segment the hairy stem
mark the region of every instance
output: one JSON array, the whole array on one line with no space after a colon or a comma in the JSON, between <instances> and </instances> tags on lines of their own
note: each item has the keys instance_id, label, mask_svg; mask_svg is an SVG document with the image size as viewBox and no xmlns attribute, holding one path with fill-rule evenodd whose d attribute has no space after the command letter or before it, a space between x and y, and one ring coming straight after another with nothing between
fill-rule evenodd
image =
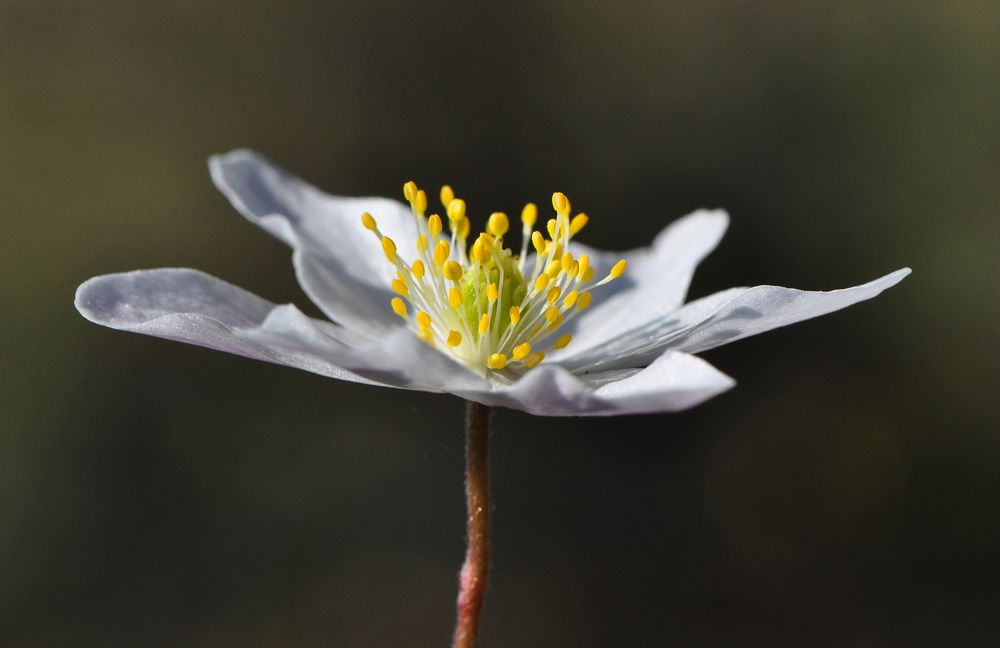
<instances>
[{"instance_id":1,"label":"hairy stem","mask_svg":"<svg viewBox=\"0 0 1000 648\"><path fill-rule=\"evenodd\" d=\"M486 590L489 565L489 524L490 506L489 495L488 450L490 419L490 409L483 405L468 401L466 411L466 488L467 510L467 552L460 574L457 604L457 616L453 648L472 648L476 646L479 622Z\"/></svg>"}]
</instances>

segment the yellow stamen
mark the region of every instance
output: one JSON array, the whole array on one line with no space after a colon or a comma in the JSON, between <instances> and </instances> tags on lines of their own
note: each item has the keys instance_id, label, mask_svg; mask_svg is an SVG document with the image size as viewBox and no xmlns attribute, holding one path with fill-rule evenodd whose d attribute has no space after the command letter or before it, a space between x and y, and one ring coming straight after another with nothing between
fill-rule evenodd
<instances>
[{"instance_id":1,"label":"yellow stamen","mask_svg":"<svg viewBox=\"0 0 1000 648\"><path fill-rule=\"evenodd\" d=\"M526 367L530 369L540 363L544 359L545 355L543 352L536 352L525 359L524 363Z\"/></svg>"},{"instance_id":2,"label":"yellow stamen","mask_svg":"<svg viewBox=\"0 0 1000 648\"><path fill-rule=\"evenodd\" d=\"M470 221L467 217L463 217L461 221L459 222L458 227L456 234L459 238L467 238L471 229L471 225Z\"/></svg>"},{"instance_id":3,"label":"yellow stamen","mask_svg":"<svg viewBox=\"0 0 1000 648\"><path fill-rule=\"evenodd\" d=\"M520 321L521 317L520 310L517 306L512 306L509 311L509 316L512 324L516 325Z\"/></svg>"},{"instance_id":4,"label":"yellow stamen","mask_svg":"<svg viewBox=\"0 0 1000 648\"><path fill-rule=\"evenodd\" d=\"M499 353L495 353L490 355L486 363L489 368L496 370L503 369L507 363L507 358L505 354Z\"/></svg>"},{"instance_id":5,"label":"yellow stamen","mask_svg":"<svg viewBox=\"0 0 1000 648\"><path fill-rule=\"evenodd\" d=\"M445 262L443 270L445 278L457 282L460 280L463 274L463 270L460 264L453 260Z\"/></svg>"},{"instance_id":6,"label":"yellow stamen","mask_svg":"<svg viewBox=\"0 0 1000 648\"><path fill-rule=\"evenodd\" d=\"M512 357L514 361L521 361L531 353L531 347L530 343L524 343L514 347L512 351Z\"/></svg>"},{"instance_id":7,"label":"yellow stamen","mask_svg":"<svg viewBox=\"0 0 1000 648\"><path fill-rule=\"evenodd\" d=\"M455 330L451 330L448 335L446 340L447 346L455 347L462 343L462 336L460 332Z\"/></svg>"},{"instance_id":8,"label":"yellow stamen","mask_svg":"<svg viewBox=\"0 0 1000 648\"><path fill-rule=\"evenodd\" d=\"M546 301L551 304L558 300L561 294L561 291L559 287L551 287L546 296Z\"/></svg>"},{"instance_id":9,"label":"yellow stamen","mask_svg":"<svg viewBox=\"0 0 1000 648\"><path fill-rule=\"evenodd\" d=\"M426 330L430 328L432 321L430 315L424 311L419 311L416 316L417 322L420 328Z\"/></svg>"},{"instance_id":10,"label":"yellow stamen","mask_svg":"<svg viewBox=\"0 0 1000 648\"><path fill-rule=\"evenodd\" d=\"M394 312L399 316L405 318L407 313L407 307L404 301L398 297L394 297L391 301L391 306Z\"/></svg>"},{"instance_id":11,"label":"yellow stamen","mask_svg":"<svg viewBox=\"0 0 1000 648\"><path fill-rule=\"evenodd\" d=\"M420 234L417 239L417 247L418 251L422 252L428 248L428 240L426 235Z\"/></svg>"},{"instance_id":12,"label":"yellow stamen","mask_svg":"<svg viewBox=\"0 0 1000 648\"><path fill-rule=\"evenodd\" d=\"M546 242L543 235L539 231L534 231L531 236L531 239L533 246L538 254L543 254L546 246Z\"/></svg>"},{"instance_id":13,"label":"yellow stamen","mask_svg":"<svg viewBox=\"0 0 1000 648\"><path fill-rule=\"evenodd\" d=\"M627 265L627 261L624 259L620 259L612 268L608 276L613 279L621 276L625 272Z\"/></svg>"},{"instance_id":14,"label":"yellow stamen","mask_svg":"<svg viewBox=\"0 0 1000 648\"><path fill-rule=\"evenodd\" d=\"M499 298L499 294L497 286L495 283L490 283L487 287L487 292L488 300L492 302L497 300Z\"/></svg>"},{"instance_id":15,"label":"yellow stamen","mask_svg":"<svg viewBox=\"0 0 1000 648\"><path fill-rule=\"evenodd\" d=\"M449 185L445 185L441 187L439 196L442 206L447 207L455 197L453 189Z\"/></svg>"},{"instance_id":16,"label":"yellow stamen","mask_svg":"<svg viewBox=\"0 0 1000 648\"><path fill-rule=\"evenodd\" d=\"M464 200L455 198L457 199L450 200L447 206L448 217L453 222L462 220L465 216L466 205Z\"/></svg>"},{"instance_id":17,"label":"yellow stamen","mask_svg":"<svg viewBox=\"0 0 1000 648\"><path fill-rule=\"evenodd\" d=\"M383 237L381 241L383 249L385 255L390 262L395 260L397 248L393 240L388 237Z\"/></svg>"},{"instance_id":18,"label":"yellow stamen","mask_svg":"<svg viewBox=\"0 0 1000 648\"><path fill-rule=\"evenodd\" d=\"M585 213L579 213L570 221L569 232L571 236L574 236L588 224L589 218Z\"/></svg>"},{"instance_id":19,"label":"yellow stamen","mask_svg":"<svg viewBox=\"0 0 1000 648\"><path fill-rule=\"evenodd\" d=\"M428 230L433 238L437 239L442 230L442 221L439 215L433 213L428 219Z\"/></svg>"},{"instance_id":20,"label":"yellow stamen","mask_svg":"<svg viewBox=\"0 0 1000 648\"><path fill-rule=\"evenodd\" d=\"M417 186L413 181L409 181L404 184L403 189L403 194L407 201L412 203L414 201L417 191Z\"/></svg>"},{"instance_id":21,"label":"yellow stamen","mask_svg":"<svg viewBox=\"0 0 1000 648\"><path fill-rule=\"evenodd\" d=\"M546 224L546 228L550 239L555 240L556 238L557 228L558 222L554 219L549 219Z\"/></svg>"},{"instance_id":22,"label":"yellow stamen","mask_svg":"<svg viewBox=\"0 0 1000 648\"><path fill-rule=\"evenodd\" d=\"M581 255L578 261L579 265L578 271L581 276L585 274L589 267L589 255Z\"/></svg>"},{"instance_id":23,"label":"yellow stamen","mask_svg":"<svg viewBox=\"0 0 1000 648\"><path fill-rule=\"evenodd\" d=\"M581 281L585 283L592 281L595 273L593 267L588 267L585 271L581 271L579 276Z\"/></svg>"},{"instance_id":24,"label":"yellow stamen","mask_svg":"<svg viewBox=\"0 0 1000 648\"><path fill-rule=\"evenodd\" d=\"M414 207L418 214L425 214L427 207L427 198L425 190L418 190L414 202Z\"/></svg>"},{"instance_id":25,"label":"yellow stamen","mask_svg":"<svg viewBox=\"0 0 1000 648\"><path fill-rule=\"evenodd\" d=\"M554 349L560 349L565 348L571 341L573 337L569 334L564 334L557 339L553 346Z\"/></svg>"},{"instance_id":26,"label":"yellow stamen","mask_svg":"<svg viewBox=\"0 0 1000 648\"><path fill-rule=\"evenodd\" d=\"M394 279L391 283L392 288L400 295L404 296L408 296L408 288L406 284L398 279Z\"/></svg>"},{"instance_id":27,"label":"yellow stamen","mask_svg":"<svg viewBox=\"0 0 1000 648\"><path fill-rule=\"evenodd\" d=\"M522 210L521 215L522 222L527 229L533 227L537 220L537 206L533 203L527 203Z\"/></svg>"},{"instance_id":28,"label":"yellow stamen","mask_svg":"<svg viewBox=\"0 0 1000 648\"><path fill-rule=\"evenodd\" d=\"M498 238L503 237L509 229L509 220L506 214L502 212L493 212L488 219L487 228L489 233Z\"/></svg>"},{"instance_id":29,"label":"yellow stamen","mask_svg":"<svg viewBox=\"0 0 1000 648\"><path fill-rule=\"evenodd\" d=\"M450 251L450 245L446 240L441 240L436 244L433 256L435 264L439 266L443 265L448 258Z\"/></svg>"},{"instance_id":30,"label":"yellow stamen","mask_svg":"<svg viewBox=\"0 0 1000 648\"><path fill-rule=\"evenodd\" d=\"M592 296L590 292L585 292L580 294L576 301L576 309L581 310L586 309L591 303Z\"/></svg>"},{"instance_id":31,"label":"yellow stamen","mask_svg":"<svg viewBox=\"0 0 1000 648\"><path fill-rule=\"evenodd\" d=\"M546 274L540 274L536 280L534 286L536 292L540 292L545 289L549 281L549 276Z\"/></svg>"},{"instance_id":32,"label":"yellow stamen","mask_svg":"<svg viewBox=\"0 0 1000 648\"><path fill-rule=\"evenodd\" d=\"M479 331L482 335L488 331L490 323L490 319L489 314L484 313L481 318L479 324Z\"/></svg>"},{"instance_id":33,"label":"yellow stamen","mask_svg":"<svg viewBox=\"0 0 1000 648\"><path fill-rule=\"evenodd\" d=\"M451 306L456 308L462 305L463 301L462 295L460 290L456 287L452 287L449 291L449 302Z\"/></svg>"},{"instance_id":34,"label":"yellow stamen","mask_svg":"<svg viewBox=\"0 0 1000 648\"><path fill-rule=\"evenodd\" d=\"M555 306L549 306L546 310L544 315L546 320L551 323L556 320L559 316L559 309Z\"/></svg>"},{"instance_id":35,"label":"yellow stamen","mask_svg":"<svg viewBox=\"0 0 1000 648\"><path fill-rule=\"evenodd\" d=\"M368 212L364 212L361 217L362 223L365 228L371 231L375 231L377 228L377 224L374 218Z\"/></svg>"},{"instance_id":36,"label":"yellow stamen","mask_svg":"<svg viewBox=\"0 0 1000 648\"><path fill-rule=\"evenodd\" d=\"M560 192L555 192L552 196L552 204L555 211L561 215L568 215L571 210L570 202L566 195Z\"/></svg>"},{"instance_id":37,"label":"yellow stamen","mask_svg":"<svg viewBox=\"0 0 1000 648\"><path fill-rule=\"evenodd\" d=\"M415 277L419 279L423 277L425 273L425 266L421 260L418 259L413 261L412 268L412 272Z\"/></svg>"},{"instance_id":38,"label":"yellow stamen","mask_svg":"<svg viewBox=\"0 0 1000 648\"><path fill-rule=\"evenodd\" d=\"M577 301L579 295L577 291L573 290L566 294L563 303L566 308L571 308Z\"/></svg>"}]
</instances>

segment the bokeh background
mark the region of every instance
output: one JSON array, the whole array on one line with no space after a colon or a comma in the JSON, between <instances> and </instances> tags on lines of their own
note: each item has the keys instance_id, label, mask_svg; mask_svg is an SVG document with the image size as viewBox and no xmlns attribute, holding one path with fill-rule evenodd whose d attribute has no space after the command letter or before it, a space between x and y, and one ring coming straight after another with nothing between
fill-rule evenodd
<instances>
[{"instance_id":1,"label":"bokeh background","mask_svg":"<svg viewBox=\"0 0 1000 648\"><path fill-rule=\"evenodd\" d=\"M739 382L738 388L687 414L593 420L541 419L510 411L496 412L493 451L496 544L482 646L984 646L1000 644L1000 371L1000 4L993 2L556 2L436 3L193 1L142 2L2 0L0 18L0 646L446 646L451 632L457 568L463 551L462 404L453 397L378 390L90 325L71 306L75 286L94 274L162 266L198 267L273 300L306 306L283 245L247 224L210 185L206 156L248 145L333 193L396 195L403 181L454 185L479 216L563 191L592 216L585 242L619 250L646 244L665 224L697 207L726 207L733 217L729 234L696 275L691 295L760 282L820 290L855 285L908 264L915 274L871 303L704 354Z\"/></svg>"}]
</instances>

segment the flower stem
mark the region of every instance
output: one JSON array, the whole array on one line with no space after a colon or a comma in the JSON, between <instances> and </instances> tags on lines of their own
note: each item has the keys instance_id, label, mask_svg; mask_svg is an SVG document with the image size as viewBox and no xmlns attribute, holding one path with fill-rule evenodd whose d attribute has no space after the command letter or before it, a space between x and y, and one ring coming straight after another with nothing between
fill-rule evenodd
<instances>
[{"instance_id":1,"label":"flower stem","mask_svg":"<svg viewBox=\"0 0 1000 648\"><path fill-rule=\"evenodd\" d=\"M468 401L466 409L466 487L467 509L467 553L460 573L456 623L453 648L472 648L476 646L479 622L485 596L489 564L489 524L490 506L489 495L488 450L490 419L489 407Z\"/></svg>"}]
</instances>

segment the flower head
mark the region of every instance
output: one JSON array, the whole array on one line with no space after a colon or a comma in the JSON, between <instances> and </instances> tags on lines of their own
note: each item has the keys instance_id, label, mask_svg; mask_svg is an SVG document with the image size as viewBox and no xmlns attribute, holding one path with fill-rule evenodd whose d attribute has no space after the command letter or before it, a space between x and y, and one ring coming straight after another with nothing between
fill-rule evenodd
<instances>
[{"instance_id":1,"label":"flower head","mask_svg":"<svg viewBox=\"0 0 1000 648\"><path fill-rule=\"evenodd\" d=\"M299 283L330 321L307 317L292 305L276 305L208 275L189 269L158 269L95 277L79 287L75 305L86 318L106 326L187 342L356 382L455 394L470 400L546 415L599 415L681 410L733 387L733 380L692 354L771 329L828 313L875 296L910 273L905 268L863 285L829 292L808 292L772 286L730 289L684 304L694 266L716 246L729 220L723 211L698 211L668 226L648 248L609 254L580 244L575 237L589 222L585 213L573 214L568 197L558 192L552 195L553 216L541 224L538 207L530 203L522 209L519 252L508 245L512 219L500 211L483 218L483 230L475 235L467 205L448 185L439 190L440 213L428 213L428 194L409 181L402 189L407 205L389 199L332 197L288 174L253 152L241 150L210 159L213 181L243 215L291 246Z\"/></svg>"}]
</instances>

